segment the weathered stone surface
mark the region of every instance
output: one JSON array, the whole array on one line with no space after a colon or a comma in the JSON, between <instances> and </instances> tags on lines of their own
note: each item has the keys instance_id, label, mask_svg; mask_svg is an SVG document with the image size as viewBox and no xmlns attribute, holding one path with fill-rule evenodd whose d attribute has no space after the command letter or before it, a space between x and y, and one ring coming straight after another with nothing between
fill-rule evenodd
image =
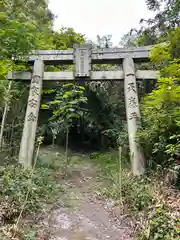
<instances>
[{"instance_id":1,"label":"weathered stone surface","mask_svg":"<svg viewBox=\"0 0 180 240\"><path fill-rule=\"evenodd\" d=\"M33 157L35 140L38 117L40 105L41 96L42 84L43 74L44 68L44 64L42 60L36 60L34 63L33 75L32 76L30 89L25 119L23 132L22 136L20 149L19 156L19 161L25 168L30 167L31 167L32 163L32 159Z\"/></svg>"},{"instance_id":2,"label":"weathered stone surface","mask_svg":"<svg viewBox=\"0 0 180 240\"><path fill-rule=\"evenodd\" d=\"M86 77L90 77L91 73L91 54L92 48L91 44L83 44L79 45L78 44L74 45L74 77L77 78Z\"/></svg>"},{"instance_id":3,"label":"weathered stone surface","mask_svg":"<svg viewBox=\"0 0 180 240\"><path fill-rule=\"evenodd\" d=\"M92 71L90 80L93 81L97 81L116 80L114 81L120 80L124 80L124 72L122 71ZM44 72L43 81L73 81L75 80L73 74L73 72ZM154 80L158 78L159 76L159 71L143 70L137 70L135 74L137 79L141 79ZM32 76L33 75L29 72L15 72L13 78L15 80L25 80L30 81ZM12 80L12 74L13 73L9 72L8 77L9 80Z\"/></svg>"},{"instance_id":4,"label":"weathered stone surface","mask_svg":"<svg viewBox=\"0 0 180 240\"><path fill-rule=\"evenodd\" d=\"M151 49L152 49L152 46L144 46L146 47L132 48L127 48L129 49L123 48L113 48L94 50L92 52L92 63L108 63L106 62L114 63L118 63L124 59L124 58L129 57L133 58L135 62L140 62L145 61L149 58ZM34 55L30 55L29 58L29 62L33 62L38 59L44 60L45 64L72 64L73 62L73 50L39 50L34 53Z\"/></svg>"},{"instance_id":5,"label":"weathered stone surface","mask_svg":"<svg viewBox=\"0 0 180 240\"><path fill-rule=\"evenodd\" d=\"M140 122L140 114L138 96L136 81L134 63L132 58L126 58L123 60L124 78L125 76L124 82L125 98L126 108L126 112L128 127L129 144L130 148L130 156L132 164L132 170L134 175L139 175L144 173L145 167L144 161L144 157L138 144L136 140L136 135Z\"/></svg>"}]
</instances>

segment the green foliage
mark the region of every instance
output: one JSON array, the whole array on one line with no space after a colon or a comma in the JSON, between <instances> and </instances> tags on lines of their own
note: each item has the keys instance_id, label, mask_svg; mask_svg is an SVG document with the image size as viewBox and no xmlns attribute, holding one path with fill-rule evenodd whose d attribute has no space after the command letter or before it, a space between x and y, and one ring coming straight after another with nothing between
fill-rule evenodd
<instances>
[{"instance_id":1,"label":"green foliage","mask_svg":"<svg viewBox=\"0 0 180 240\"><path fill-rule=\"evenodd\" d=\"M155 180L154 176L134 177L126 167L127 163L122 159L122 171L119 170L119 166L117 162L117 152L109 152L107 153L93 153L91 156L94 161L99 164L100 170L99 177L103 180L104 184L101 189L102 193L106 196L116 200L117 202L120 200L120 196L122 197L124 210L129 212L136 216L136 219L140 220L143 226L142 231L138 233L137 239L142 240L177 240L179 236L179 229L180 219L177 218L178 213L173 209L171 209L164 204L158 204L162 202L155 190L154 184ZM119 174L122 180L121 187L118 180Z\"/></svg>"},{"instance_id":2,"label":"green foliage","mask_svg":"<svg viewBox=\"0 0 180 240\"><path fill-rule=\"evenodd\" d=\"M134 177L127 168L127 164L126 159L122 159L122 172L118 166L119 166L117 158L117 153L109 153L101 154L93 154L92 156L100 165L101 170L100 177L105 181L106 187L102 190L104 195L119 201L120 194L122 196L124 204L128 205L128 210L135 211L141 211L147 209L153 201L153 191L149 181L149 179L143 178ZM119 185L119 173L122 180L122 186Z\"/></svg>"},{"instance_id":3,"label":"green foliage","mask_svg":"<svg viewBox=\"0 0 180 240\"><path fill-rule=\"evenodd\" d=\"M41 167L42 168L37 168L33 174L32 178L32 182L30 182L31 175L33 170L24 170L21 166L17 165L10 165L6 166L0 166L0 179L1 183L0 188L0 206L1 210L0 217L1 223L12 221L18 216L25 200L26 193L30 188L30 194L26 205L24 210L24 214L30 214L37 213L37 211L42 210L45 204L53 201L58 195L62 190L59 185L55 181L55 172L49 169Z\"/></svg>"},{"instance_id":4,"label":"green foliage","mask_svg":"<svg viewBox=\"0 0 180 240\"><path fill-rule=\"evenodd\" d=\"M161 76L159 79L155 90L144 98L141 107L143 119L143 124L141 129L138 134L138 138L143 147L145 155L149 162L149 166L156 166L158 163L162 166L168 166L172 164L176 164L178 156L175 152L173 154L173 145L178 143L178 136L176 137L174 136L179 134L179 130L180 130L178 122L180 121L180 111L179 109L180 91L179 79L180 75L180 63L178 59L174 58L174 46L178 47L179 42L175 42L179 39L179 29L177 29L169 35L168 39L169 43L165 45L159 45L153 50L151 58L153 62L158 64L161 69ZM169 161L169 153L171 156L171 161Z\"/></svg>"},{"instance_id":5,"label":"green foliage","mask_svg":"<svg viewBox=\"0 0 180 240\"><path fill-rule=\"evenodd\" d=\"M138 239L141 240L178 240L180 231L179 230L180 218L179 220L175 218L172 217L171 214L166 206L162 204L161 204L154 207L150 208L150 211L148 213L148 223L146 229L139 235Z\"/></svg>"},{"instance_id":6,"label":"green foliage","mask_svg":"<svg viewBox=\"0 0 180 240\"><path fill-rule=\"evenodd\" d=\"M98 35L97 36L97 48L109 48L113 46L111 45L113 45L111 41L112 37L112 35L105 35L101 37Z\"/></svg>"},{"instance_id":7,"label":"green foliage","mask_svg":"<svg viewBox=\"0 0 180 240\"><path fill-rule=\"evenodd\" d=\"M8 158L13 156L14 158L18 154L21 137L23 124L24 122L24 117L26 109L26 105L28 96L28 90L26 85L19 82L12 82L12 86L11 91L8 92L8 87L6 87L5 83L9 84L8 80L4 80L4 86L2 83L2 91L0 97L1 97L0 102L0 106L1 114L3 114L3 110L4 106L5 103L9 103L4 130L4 140L2 152L4 152L5 156ZM2 153L1 160L2 163L4 159L4 158Z\"/></svg>"},{"instance_id":8,"label":"green foliage","mask_svg":"<svg viewBox=\"0 0 180 240\"><path fill-rule=\"evenodd\" d=\"M26 19L21 19L22 22L20 22L20 19L16 20L12 20L7 17L6 22L5 24L2 24L0 32L1 39L0 43L0 47L1 51L0 50L0 55L9 58L13 56L14 57L25 56L34 48L35 44L36 37L35 32L36 34L36 28L33 24L26 21Z\"/></svg>"},{"instance_id":9,"label":"green foliage","mask_svg":"<svg viewBox=\"0 0 180 240\"><path fill-rule=\"evenodd\" d=\"M8 58L14 57L15 58L24 57L28 54L33 50L34 50L39 43L40 39L43 38L43 34L49 33L49 28L48 24L51 22L50 13L47 7L47 3L43 0L38 1L38 5L35 0L8 0L4 1L1 0L0 15L0 53L1 57Z\"/></svg>"},{"instance_id":10,"label":"green foliage","mask_svg":"<svg viewBox=\"0 0 180 240\"><path fill-rule=\"evenodd\" d=\"M0 64L0 106L1 114L6 107L7 113L4 129L4 135L3 133L4 140L3 149L6 153L6 157L17 155L20 141L27 100L27 87L25 87L23 83L17 83L13 82L12 85L7 79L8 71L14 72L15 71L31 70L31 66L27 66L24 62L29 54L35 49L49 47L50 43L52 45L51 37L49 35L51 31L53 17L48 8L48 2L43 0L36 1L34 0L0 0L0 57L1 55ZM24 60L20 63L15 60ZM7 147L8 149L8 155L7 152ZM9 89L10 84L11 88Z\"/></svg>"},{"instance_id":11,"label":"green foliage","mask_svg":"<svg viewBox=\"0 0 180 240\"><path fill-rule=\"evenodd\" d=\"M120 45L122 45L124 47L137 47L138 45L137 38L138 40L138 35L135 31L135 33L132 31L128 32L127 34L123 35L122 39L121 37Z\"/></svg>"},{"instance_id":12,"label":"green foliage","mask_svg":"<svg viewBox=\"0 0 180 240\"><path fill-rule=\"evenodd\" d=\"M82 86L75 85L70 83L68 84L64 84L61 89L56 89L56 94L53 101L51 101L45 104L42 104L41 108L44 109L50 109L52 112L52 116L49 120L49 124L48 125L50 128L54 137L55 140L57 136L61 131L63 132L68 128L74 124L74 120L76 120L82 117L83 115L83 110L82 105L86 103L87 99L84 95L85 88ZM46 93L52 93L51 89L50 92L46 91Z\"/></svg>"},{"instance_id":13,"label":"green foliage","mask_svg":"<svg viewBox=\"0 0 180 240\"><path fill-rule=\"evenodd\" d=\"M163 0L165 1L157 0L146 0L147 5L149 10L156 11L156 14L154 19L149 20L149 24L151 27L152 25L154 30L158 30L157 29L165 34L167 33L164 31L175 28L178 24L180 19L179 13L180 7L179 2L175 0Z\"/></svg>"},{"instance_id":14,"label":"green foliage","mask_svg":"<svg viewBox=\"0 0 180 240\"><path fill-rule=\"evenodd\" d=\"M85 107L87 110L84 116L83 121L80 126L80 130L89 138L90 143L97 142L97 146L102 149L107 149L108 147L112 147L117 146L117 139L122 127L123 122L125 118L125 112L122 91L123 91L122 86L117 83L112 83L104 82L102 83L98 82L94 83L92 82L86 84L86 93L88 97L87 103Z\"/></svg>"},{"instance_id":15,"label":"green foliage","mask_svg":"<svg viewBox=\"0 0 180 240\"><path fill-rule=\"evenodd\" d=\"M143 179L137 179L132 176L127 170L123 170L121 176L123 180L122 181L122 193L123 201L128 207L128 211L134 211L136 212L146 210L148 206L152 205L152 196L153 198L152 188L149 182ZM119 187L117 180L115 180L115 182L108 188L104 189L103 193L107 196L117 200L119 199L120 192Z\"/></svg>"},{"instance_id":16,"label":"green foliage","mask_svg":"<svg viewBox=\"0 0 180 240\"><path fill-rule=\"evenodd\" d=\"M84 43L85 39L84 40L84 35L80 34L81 33L76 33L73 28L68 28L62 27L58 32L54 32L53 37L53 41L54 49L60 49L64 50L67 49L71 49L73 48L73 44L79 44Z\"/></svg>"},{"instance_id":17,"label":"green foliage","mask_svg":"<svg viewBox=\"0 0 180 240\"><path fill-rule=\"evenodd\" d=\"M32 229L30 232L25 235L25 239L28 240L36 240L36 231L32 231Z\"/></svg>"},{"instance_id":18,"label":"green foliage","mask_svg":"<svg viewBox=\"0 0 180 240\"><path fill-rule=\"evenodd\" d=\"M42 106L43 109L52 110L55 114L60 114L59 110L55 108L61 105L61 112L64 117L66 114L62 112L68 107L69 111L68 116L74 116L72 121L68 123L70 130L69 128L70 137L74 138L78 138L78 145L84 145L90 148L94 145L98 148L104 148L117 145L117 138L122 126L122 122L125 118L125 113L123 97L122 93L123 89L123 83L119 87L119 83L101 82L82 82L85 87L86 104L81 103L82 109L79 110L78 117L74 112L70 112L70 107L66 106L62 106L59 99L57 99L57 89L52 89L50 94L49 90L44 91L45 94L49 93L49 97L44 96L44 104ZM63 28L54 34L53 39L53 48L58 49L70 49L74 43L84 43L84 36L78 33L75 33L73 29L69 28ZM53 120L53 124L50 120L46 126L47 132L52 132L52 127L56 128L55 132L57 133L57 142L62 142L65 136L64 136L67 125L64 121L62 122L58 117ZM98 44L94 47L105 47L106 42L110 44L109 40L110 40L109 36L105 36L99 39ZM73 71L67 66L56 66L56 68L48 66L48 71L55 71L64 70ZM112 66L105 64L107 65L101 66L104 70L117 69L117 66ZM52 103L48 108L46 102L54 102L54 106ZM96 66L95 69L100 70L100 66Z\"/></svg>"},{"instance_id":19,"label":"green foliage","mask_svg":"<svg viewBox=\"0 0 180 240\"><path fill-rule=\"evenodd\" d=\"M73 118L77 118L83 115L83 112L81 106L82 103L86 103L87 99L88 98L84 97L84 92L85 88L83 86L79 86L72 84L68 83L70 84L65 84L61 90L57 90L55 100L49 103L52 108L53 106L53 115L51 119L52 120L57 119L57 118L61 120L71 122Z\"/></svg>"},{"instance_id":20,"label":"green foliage","mask_svg":"<svg viewBox=\"0 0 180 240\"><path fill-rule=\"evenodd\" d=\"M180 10L180 6L179 1L175 0L146 0L146 3L149 10L154 12L154 17L149 19L141 19L140 22L140 27L137 29L131 29L128 33L123 36L122 41L123 45L126 46L140 46L153 45L159 43L166 42L167 39L166 39L170 31L175 30L179 28L180 14L179 15Z\"/></svg>"}]
</instances>

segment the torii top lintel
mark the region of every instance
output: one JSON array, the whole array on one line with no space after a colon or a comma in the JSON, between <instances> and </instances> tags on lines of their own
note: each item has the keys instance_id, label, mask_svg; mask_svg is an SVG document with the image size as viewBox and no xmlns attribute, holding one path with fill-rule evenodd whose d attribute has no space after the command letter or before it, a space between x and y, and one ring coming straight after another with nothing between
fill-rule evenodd
<instances>
[{"instance_id":1,"label":"torii top lintel","mask_svg":"<svg viewBox=\"0 0 180 240\"><path fill-rule=\"evenodd\" d=\"M129 57L133 58L135 63L136 62L145 62L149 61L149 58L151 50L153 46L152 45L148 46L141 47L135 48L110 48L98 49L92 50L92 45L90 44L75 44L72 50L40 50L36 51L33 55L30 55L28 61L29 63L33 63L36 59L40 59L44 61L45 64L73 64L74 60L74 54L77 49L89 49L91 57L90 56L92 65L93 64L116 63L120 63L124 58Z\"/></svg>"}]
</instances>

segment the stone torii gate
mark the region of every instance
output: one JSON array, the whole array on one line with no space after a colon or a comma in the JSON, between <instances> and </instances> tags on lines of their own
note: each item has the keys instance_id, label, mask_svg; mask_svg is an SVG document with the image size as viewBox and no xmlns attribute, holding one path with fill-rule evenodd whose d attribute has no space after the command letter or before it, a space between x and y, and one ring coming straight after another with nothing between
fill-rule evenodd
<instances>
[{"instance_id":1,"label":"stone torii gate","mask_svg":"<svg viewBox=\"0 0 180 240\"><path fill-rule=\"evenodd\" d=\"M19 162L23 164L26 167L31 167L34 149L40 104L43 81L79 81L79 79L84 79L87 81L106 81L111 80L120 81L124 80L125 99L129 141L130 151L130 156L132 164L132 170L134 175L138 175L143 174L145 167L145 163L143 155L139 146L135 139L137 130L140 122L140 114L137 88L136 83L136 79L145 79L150 80L157 79L158 75L158 71L135 70L134 63L141 62L147 62L152 46L142 47L131 49L115 48L92 50L92 46L89 44L76 45L73 46L73 50L41 50L36 52L35 55L30 55L28 61L29 63L33 64L33 72L15 72L12 78L12 74L10 71L7 78L10 80L27 80L31 81L29 96L27 106L25 119L19 155ZM116 64L122 64L123 68L123 71L91 71L91 64L107 64L105 63ZM74 72L44 72L44 65L56 65L59 64L74 64Z\"/></svg>"}]
</instances>

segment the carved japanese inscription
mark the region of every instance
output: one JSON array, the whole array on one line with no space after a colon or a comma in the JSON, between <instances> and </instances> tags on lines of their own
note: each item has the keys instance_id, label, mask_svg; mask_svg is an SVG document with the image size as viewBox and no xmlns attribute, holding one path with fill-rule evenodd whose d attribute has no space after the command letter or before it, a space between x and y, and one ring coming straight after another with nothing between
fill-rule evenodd
<instances>
[{"instance_id":1,"label":"carved japanese inscription","mask_svg":"<svg viewBox=\"0 0 180 240\"><path fill-rule=\"evenodd\" d=\"M135 108L139 105L137 105L137 101L136 97L131 96L131 97L128 98L128 104L129 108Z\"/></svg>"},{"instance_id":2,"label":"carved japanese inscription","mask_svg":"<svg viewBox=\"0 0 180 240\"><path fill-rule=\"evenodd\" d=\"M28 104L31 108L35 108L37 105L38 101L32 98L32 99L29 100Z\"/></svg>"},{"instance_id":3,"label":"carved japanese inscription","mask_svg":"<svg viewBox=\"0 0 180 240\"><path fill-rule=\"evenodd\" d=\"M132 91L136 93L136 87L134 82L130 82L129 84L128 82L128 86L127 90L128 92Z\"/></svg>"},{"instance_id":4,"label":"carved japanese inscription","mask_svg":"<svg viewBox=\"0 0 180 240\"><path fill-rule=\"evenodd\" d=\"M19 156L19 162L23 164L26 167L31 167L32 165L33 154L34 150L34 146L36 135L36 131L38 118L40 102L41 98L42 83L44 67L44 64L42 60L36 60L34 63L32 81L31 79L31 84L28 101L27 105L26 114L23 132Z\"/></svg>"},{"instance_id":5,"label":"carved japanese inscription","mask_svg":"<svg viewBox=\"0 0 180 240\"><path fill-rule=\"evenodd\" d=\"M129 108L133 108L134 111L130 112L128 118L130 120L136 120L138 119L138 115L137 114L136 109L138 105L137 100L137 98L133 96L129 96L131 97L128 97L128 104ZM137 92L136 86L135 82L129 82L127 85L127 92L130 93L132 92L132 94Z\"/></svg>"},{"instance_id":6,"label":"carved japanese inscription","mask_svg":"<svg viewBox=\"0 0 180 240\"><path fill-rule=\"evenodd\" d=\"M83 49L81 50L80 51L80 68L82 73L84 73L84 69L85 71L84 67L85 55L85 53Z\"/></svg>"},{"instance_id":7,"label":"carved japanese inscription","mask_svg":"<svg viewBox=\"0 0 180 240\"><path fill-rule=\"evenodd\" d=\"M137 120L138 118L137 112L131 112L129 115L129 120Z\"/></svg>"},{"instance_id":8,"label":"carved japanese inscription","mask_svg":"<svg viewBox=\"0 0 180 240\"><path fill-rule=\"evenodd\" d=\"M79 45L75 45L74 50L74 62L75 66L74 71L74 77L90 77L91 63L91 45L88 44L84 44L80 46Z\"/></svg>"},{"instance_id":9,"label":"carved japanese inscription","mask_svg":"<svg viewBox=\"0 0 180 240\"><path fill-rule=\"evenodd\" d=\"M135 68L134 63L132 58L128 57L127 58L123 60L123 67L125 79L124 80L125 97L126 107L126 112L128 127L129 146L130 148L130 155L132 166L132 170L134 175L139 175L143 173L144 171L144 157L142 152L137 141L136 142L136 137L137 129L139 128L140 124L140 115L138 99L138 92L136 83L135 72Z\"/></svg>"},{"instance_id":10,"label":"carved japanese inscription","mask_svg":"<svg viewBox=\"0 0 180 240\"><path fill-rule=\"evenodd\" d=\"M34 122L36 119L36 117L33 112L29 112L31 113L28 115L28 121Z\"/></svg>"},{"instance_id":11,"label":"carved japanese inscription","mask_svg":"<svg viewBox=\"0 0 180 240\"><path fill-rule=\"evenodd\" d=\"M39 84L40 80L40 76L36 75L33 75L32 79L32 83Z\"/></svg>"},{"instance_id":12,"label":"carved japanese inscription","mask_svg":"<svg viewBox=\"0 0 180 240\"><path fill-rule=\"evenodd\" d=\"M40 95L39 94L39 87L38 87L34 85L31 87L31 93L33 97Z\"/></svg>"}]
</instances>

